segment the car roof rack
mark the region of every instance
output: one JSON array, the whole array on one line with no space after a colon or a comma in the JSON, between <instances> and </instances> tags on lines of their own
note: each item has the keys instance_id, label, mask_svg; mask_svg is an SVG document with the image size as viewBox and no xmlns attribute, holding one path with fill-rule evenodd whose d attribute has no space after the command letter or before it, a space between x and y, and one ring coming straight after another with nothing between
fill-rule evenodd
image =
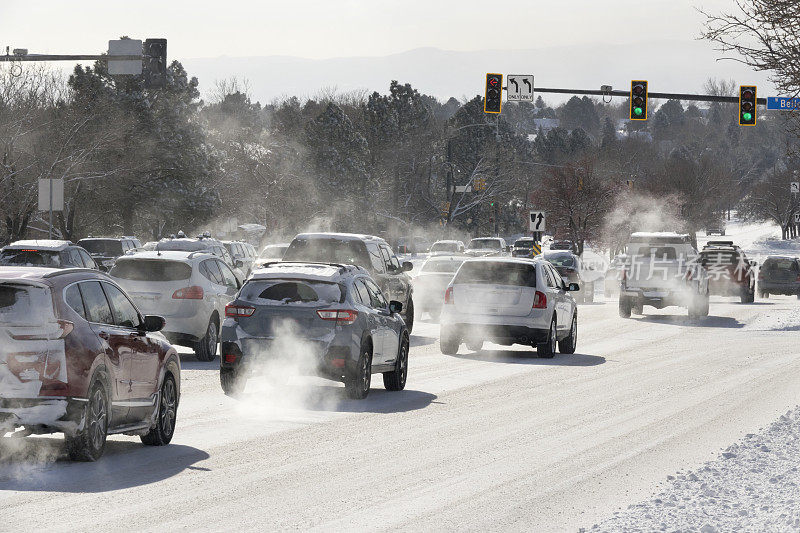
<instances>
[{"instance_id":1,"label":"car roof rack","mask_svg":"<svg viewBox=\"0 0 800 533\"><path fill-rule=\"evenodd\" d=\"M705 246L707 247L710 246L722 246L735 247L734 243L735 242L726 240L727 241L718 240L720 241L708 241Z\"/></svg>"},{"instance_id":2,"label":"car roof rack","mask_svg":"<svg viewBox=\"0 0 800 533\"><path fill-rule=\"evenodd\" d=\"M309 265L332 266L338 268L340 273L347 272L348 270L367 271L358 265L350 265L328 262L306 261L270 261L262 264L261 268L265 268L271 266L284 264L291 265L289 264Z\"/></svg>"},{"instance_id":3,"label":"car roof rack","mask_svg":"<svg viewBox=\"0 0 800 533\"><path fill-rule=\"evenodd\" d=\"M53 271L43 275L42 277L48 279L62 275L69 274L85 272L89 272L97 274L101 274L105 276L109 275L99 270L89 268L81 267L71 267L69 268L64 268Z\"/></svg>"}]
</instances>

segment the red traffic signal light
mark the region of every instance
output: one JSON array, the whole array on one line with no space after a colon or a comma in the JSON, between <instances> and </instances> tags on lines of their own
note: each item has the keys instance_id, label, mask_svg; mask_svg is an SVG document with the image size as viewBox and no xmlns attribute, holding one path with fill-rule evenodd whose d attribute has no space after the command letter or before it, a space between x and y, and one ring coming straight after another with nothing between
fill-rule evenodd
<instances>
[{"instance_id":1,"label":"red traffic signal light","mask_svg":"<svg viewBox=\"0 0 800 533\"><path fill-rule=\"evenodd\" d=\"M498 114L501 112L502 104L502 74L491 73L487 73L486 80L484 106L484 112Z\"/></svg>"},{"instance_id":2,"label":"red traffic signal light","mask_svg":"<svg viewBox=\"0 0 800 533\"><path fill-rule=\"evenodd\" d=\"M647 81L643 80L634 80L631 82L630 101L630 112L629 116L631 120L647 120Z\"/></svg>"},{"instance_id":3,"label":"red traffic signal light","mask_svg":"<svg viewBox=\"0 0 800 533\"><path fill-rule=\"evenodd\" d=\"M756 124L757 116L757 93L756 86L740 86L739 105L740 103L739 118L739 124L743 126L753 126Z\"/></svg>"}]
</instances>

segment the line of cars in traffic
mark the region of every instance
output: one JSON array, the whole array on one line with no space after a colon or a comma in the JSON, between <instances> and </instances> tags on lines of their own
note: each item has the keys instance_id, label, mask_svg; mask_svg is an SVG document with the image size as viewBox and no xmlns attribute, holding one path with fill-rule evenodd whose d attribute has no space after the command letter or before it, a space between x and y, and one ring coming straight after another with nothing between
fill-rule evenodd
<instances>
[{"instance_id":1,"label":"line of cars in traffic","mask_svg":"<svg viewBox=\"0 0 800 533\"><path fill-rule=\"evenodd\" d=\"M0 367L0 434L16 430L18 435L64 431L69 452L74 459L93 460L101 456L108 433L139 435L145 444L163 445L172 440L180 397L180 360L173 345L191 346L200 360L212 361L220 350L220 383L225 394L240 395L250 377L267 371L268 363L305 357L303 371L345 383L347 395L358 400L368 395L373 374L381 373L386 390L403 390L408 374L408 355L415 314L430 314L440 321L440 347L443 354L456 354L462 344L479 351L487 340L502 345L521 344L535 347L538 357L575 353L578 335L578 301L592 301L595 287L582 286L581 260L568 245L533 258L513 255L527 243L509 247L500 238L479 238L465 246L458 241L446 241L427 258L412 284L412 263L399 260L384 239L367 235L332 233L304 233L257 256L251 245L227 246L207 235L192 239L182 236L128 249L116 258L119 247L95 246L95 258L85 249L65 241L22 241L0 250ZM620 315L642 312L643 306L687 305L692 316L707 315L709 294L739 295L743 302L752 301L756 290L755 263L730 241L713 241L697 254L685 234L633 234L620 270ZM769 257L758 274L759 294L800 294L800 262L797 258Z\"/></svg>"}]
</instances>

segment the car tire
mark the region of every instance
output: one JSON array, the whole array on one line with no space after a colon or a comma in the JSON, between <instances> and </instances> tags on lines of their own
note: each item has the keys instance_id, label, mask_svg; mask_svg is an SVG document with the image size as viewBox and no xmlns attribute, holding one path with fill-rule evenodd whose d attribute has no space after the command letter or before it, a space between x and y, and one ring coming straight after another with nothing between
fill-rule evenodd
<instances>
[{"instance_id":1,"label":"car tire","mask_svg":"<svg viewBox=\"0 0 800 533\"><path fill-rule=\"evenodd\" d=\"M362 399L366 398L369 392L371 384L372 348L370 344L366 342L362 344L357 365L352 374L345 379L345 386L348 397L352 399Z\"/></svg>"},{"instance_id":2,"label":"car tire","mask_svg":"<svg viewBox=\"0 0 800 533\"><path fill-rule=\"evenodd\" d=\"M173 436L177 419L178 393L175 380L171 373L166 373L162 384L157 408L156 421L156 425L146 434L140 437L143 444L151 446L163 446L169 444Z\"/></svg>"},{"instance_id":3,"label":"car tire","mask_svg":"<svg viewBox=\"0 0 800 533\"><path fill-rule=\"evenodd\" d=\"M695 295L689 305L688 312L689 317L694 318L699 318L708 316L709 310L709 295Z\"/></svg>"},{"instance_id":4,"label":"car tire","mask_svg":"<svg viewBox=\"0 0 800 533\"><path fill-rule=\"evenodd\" d=\"M644 304L636 302L638 303L632 304L632 313L635 314L639 315L643 315L643 305Z\"/></svg>"},{"instance_id":5,"label":"car tire","mask_svg":"<svg viewBox=\"0 0 800 533\"><path fill-rule=\"evenodd\" d=\"M561 341L558 341L558 351L562 354L574 354L576 349L578 328L577 321L577 314L573 315L572 323L569 335Z\"/></svg>"},{"instance_id":6,"label":"car tire","mask_svg":"<svg viewBox=\"0 0 800 533\"><path fill-rule=\"evenodd\" d=\"M414 315L414 305L413 298L409 297L405 307L403 316L406 327L409 334L412 332L413 327L415 318Z\"/></svg>"},{"instance_id":7,"label":"car tire","mask_svg":"<svg viewBox=\"0 0 800 533\"><path fill-rule=\"evenodd\" d=\"M632 311L632 303L630 299L624 296L620 296L619 301L619 316L623 318L630 318Z\"/></svg>"},{"instance_id":8,"label":"car tire","mask_svg":"<svg viewBox=\"0 0 800 533\"><path fill-rule=\"evenodd\" d=\"M472 351L475 352L481 351L483 347L484 341L483 339L479 339L475 340L468 340L466 343L467 348Z\"/></svg>"},{"instance_id":9,"label":"car tire","mask_svg":"<svg viewBox=\"0 0 800 533\"><path fill-rule=\"evenodd\" d=\"M244 377L238 367L230 368L224 368L220 367L220 384L224 394L228 396L235 397L239 396L244 391L248 378Z\"/></svg>"},{"instance_id":10,"label":"car tire","mask_svg":"<svg viewBox=\"0 0 800 533\"><path fill-rule=\"evenodd\" d=\"M461 341L457 334L449 329L441 328L440 333L440 350L443 355L457 355Z\"/></svg>"},{"instance_id":11,"label":"car tire","mask_svg":"<svg viewBox=\"0 0 800 533\"><path fill-rule=\"evenodd\" d=\"M760 291L759 293L759 297L764 299L768 299L770 295L770 293L765 291ZM800 294L798 294L799 299L800 298Z\"/></svg>"},{"instance_id":12,"label":"car tire","mask_svg":"<svg viewBox=\"0 0 800 533\"><path fill-rule=\"evenodd\" d=\"M209 320L209 322L205 336L197 342L195 349L196 358L200 361L208 362L214 360L217 354L218 338L218 328L213 318Z\"/></svg>"},{"instance_id":13,"label":"car tire","mask_svg":"<svg viewBox=\"0 0 800 533\"><path fill-rule=\"evenodd\" d=\"M548 359L553 358L556 352L557 338L556 320L554 316L550 324L547 338L545 342L537 344L537 356L540 358L546 358Z\"/></svg>"},{"instance_id":14,"label":"car tire","mask_svg":"<svg viewBox=\"0 0 800 533\"><path fill-rule=\"evenodd\" d=\"M384 387L390 391L400 391L404 389L406 383L408 368L409 346L409 340L407 335L404 335L399 347L398 357L395 364L395 370L390 372L383 373L383 377Z\"/></svg>"},{"instance_id":15,"label":"car tire","mask_svg":"<svg viewBox=\"0 0 800 533\"><path fill-rule=\"evenodd\" d=\"M85 413L83 428L74 435L66 437L66 446L69 456L72 460L89 462L98 460L103 455L107 437L110 412L110 405L108 389L104 384L102 377L98 376L95 380L90 390Z\"/></svg>"}]
</instances>

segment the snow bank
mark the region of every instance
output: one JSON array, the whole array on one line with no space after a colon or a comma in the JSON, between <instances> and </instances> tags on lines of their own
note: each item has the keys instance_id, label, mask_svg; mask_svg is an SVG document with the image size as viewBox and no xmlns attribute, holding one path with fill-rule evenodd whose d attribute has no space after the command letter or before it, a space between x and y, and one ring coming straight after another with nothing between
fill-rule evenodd
<instances>
[{"instance_id":1,"label":"snow bank","mask_svg":"<svg viewBox=\"0 0 800 533\"><path fill-rule=\"evenodd\" d=\"M628 510L616 513L608 520L592 527L590 531L699 531L706 533L729 531L794 531L800 529L800 406L782 416L768 428L756 434L749 434L740 442L732 445L721 453L719 458L694 471L667 477L667 488L649 501L629 506Z\"/></svg>"}]
</instances>

